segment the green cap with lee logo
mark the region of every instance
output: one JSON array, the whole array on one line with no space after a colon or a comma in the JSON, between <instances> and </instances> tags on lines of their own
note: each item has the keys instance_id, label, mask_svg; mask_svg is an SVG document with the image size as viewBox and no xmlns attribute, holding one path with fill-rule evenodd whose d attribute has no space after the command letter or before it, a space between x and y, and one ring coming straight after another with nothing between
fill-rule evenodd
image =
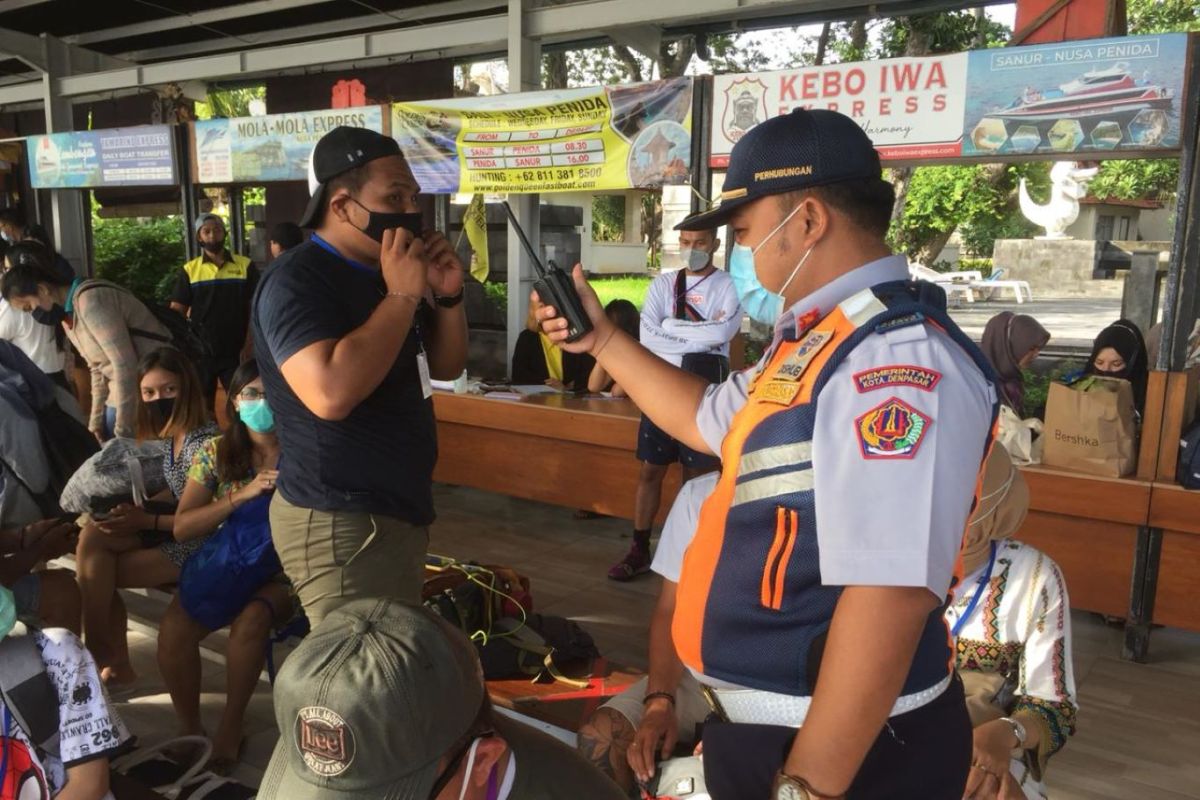
<instances>
[{"instance_id":1,"label":"green cap with lee logo","mask_svg":"<svg viewBox=\"0 0 1200 800\"><path fill-rule=\"evenodd\" d=\"M259 790L259 800L327 799L426 800L437 778L440 760L465 735L481 708L485 694L482 672L475 650L465 635L422 607L380 598L352 601L328 615L285 661L274 686L274 707L281 736Z\"/></svg>"}]
</instances>

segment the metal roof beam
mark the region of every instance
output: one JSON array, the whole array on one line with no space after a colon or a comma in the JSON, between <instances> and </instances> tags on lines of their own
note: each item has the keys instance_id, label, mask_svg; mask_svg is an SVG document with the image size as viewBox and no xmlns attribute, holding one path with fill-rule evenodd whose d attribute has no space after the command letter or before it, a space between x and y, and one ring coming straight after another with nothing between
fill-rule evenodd
<instances>
[{"instance_id":1,"label":"metal roof beam","mask_svg":"<svg viewBox=\"0 0 1200 800\"><path fill-rule=\"evenodd\" d=\"M227 21L331 2L331 0L256 0L215 9L189 13L178 12L163 18L100 30L86 32L72 36L63 37L64 41L76 44L85 45L131 37L190 26L205 26Z\"/></svg>"},{"instance_id":2,"label":"metal roof beam","mask_svg":"<svg viewBox=\"0 0 1200 800\"><path fill-rule=\"evenodd\" d=\"M451 0L411 9L402 9L392 13L378 13L321 23L281 28L254 34L246 34L237 38L227 37L175 45L131 51L120 54L122 58L137 62L160 60L210 53L215 49L265 45L320 36L327 36L395 25L398 21L417 22L432 17L452 16L503 7L505 0Z\"/></svg>"},{"instance_id":3,"label":"metal roof beam","mask_svg":"<svg viewBox=\"0 0 1200 800\"><path fill-rule=\"evenodd\" d=\"M321 69L332 63L379 61L431 53L496 53L506 51L507 14L497 14L279 46L237 50L228 53L68 76L57 81L57 94L70 97L182 81L257 77L291 69ZM847 9L863 9L863 0L656 0L589 0L567 4L530 9L525 12L525 36L544 45L593 37L597 31L669 23L676 29L715 22L797 15L837 18ZM31 95L27 84L0 88L0 104L27 100ZM895 4L894 8L933 7L956 5L950 0L909 0ZM893 7L879 2L877 11L891 11Z\"/></svg>"}]
</instances>

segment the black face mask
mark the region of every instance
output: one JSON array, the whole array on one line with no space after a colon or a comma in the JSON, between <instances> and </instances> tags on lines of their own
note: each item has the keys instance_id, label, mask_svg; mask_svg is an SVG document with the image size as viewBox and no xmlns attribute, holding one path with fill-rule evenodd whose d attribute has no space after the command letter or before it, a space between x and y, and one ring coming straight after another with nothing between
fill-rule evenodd
<instances>
[{"instance_id":1,"label":"black face mask","mask_svg":"<svg viewBox=\"0 0 1200 800\"><path fill-rule=\"evenodd\" d=\"M31 313L35 321L44 325L51 326L55 326L61 324L66 318L65 307L56 303L48 310L38 308L34 309Z\"/></svg>"},{"instance_id":2,"label":"black face mask","mask_svg":"<svg viewBox=\"0 0 1200 800\"><path fill-rule=\"evenodd\" d=\"M166 425L171 418L175 407L176 398L160 398L146 403L149 409L152 422L154 426L155 430L161 431Z\"/></svg>"},{"instance_id":3,"label":"black face mask","mask_svg":"<svg viewBox=\"0 0 1200 800\"><path fill-rule=\"evenodd\" d=\"M200 244L203 250L210 253L220 253L225 248L225 241L223 238L219 241L201 241Z\"/></svg>"},{"instance_id":4,"label":"black face mask","mask_svg":"<svg viewBox=\"0 0 1200 800\"><path fill-rule=\"evenodd\" d=\"M418 212L383 212L373 211L354 199L350 199L369 214L368 221L365 227L359 229L365 234L377 242L382 243L383 235L385 231L398 228L402 228L408 231L416 238L420 238L423 231L423 221L422 214Z\"/></svg>"}]
</instances>

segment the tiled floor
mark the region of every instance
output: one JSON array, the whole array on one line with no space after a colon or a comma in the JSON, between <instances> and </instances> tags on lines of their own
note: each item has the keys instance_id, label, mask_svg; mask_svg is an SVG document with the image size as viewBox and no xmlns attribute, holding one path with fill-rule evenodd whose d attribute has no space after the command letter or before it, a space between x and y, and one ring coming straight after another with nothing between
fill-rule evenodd
<instances>
[{"instance_id":1,"label":"tiled floor","mask_svg":"<svg viewBox=\"0 0 1200 800\"><path fill-rule=\"evenodd\" d=\"M1051 763L1048 780L1055 800L1115 799L1168 800L1200 797L1200 635L1161 628L1152 634L1149 664L1139 665L1120 660L1121 633L1089 613L1074 613L1074 665L1080 694L1079 733ZM615 520L575 521L566 510L460 488L437 487L438 522L433 529L431 549L440 554L487 563L507 564L531 577L537 610L577 618L593 635L607 657L632 666L645 666L647 623L657 591L657 579L644 578L627 585L606 580L605 571L628 547L628 523ZM139 625L130 638L141 679L132 695L118 701L128 723L144 742L154 742L174 733L174 715L155 668L153 629ZM258 783L277 736L267 683L262 683L247 715L245 759L236 776L248 783ZM220 663L206 660L203 705L207 728L214 729L222 707L224 676Z\"/></svg>"}]
</instances>

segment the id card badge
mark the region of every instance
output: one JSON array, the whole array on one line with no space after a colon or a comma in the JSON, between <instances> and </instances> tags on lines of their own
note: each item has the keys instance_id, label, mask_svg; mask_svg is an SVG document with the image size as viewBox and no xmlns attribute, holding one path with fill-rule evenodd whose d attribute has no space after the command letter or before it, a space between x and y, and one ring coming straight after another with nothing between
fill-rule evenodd
<instances>
[{"instance_id":1,"label":"id card badge","mask_svg":"<svg viewBox=\"0 0 1200 800\"><path fill-rule=\"evenodd\" d=\"M433 391L430 372L426 351L422 350L417 353L417 363L420 379L423 397L425 399L430 399Z\"/></svg>"}]
</instances>

